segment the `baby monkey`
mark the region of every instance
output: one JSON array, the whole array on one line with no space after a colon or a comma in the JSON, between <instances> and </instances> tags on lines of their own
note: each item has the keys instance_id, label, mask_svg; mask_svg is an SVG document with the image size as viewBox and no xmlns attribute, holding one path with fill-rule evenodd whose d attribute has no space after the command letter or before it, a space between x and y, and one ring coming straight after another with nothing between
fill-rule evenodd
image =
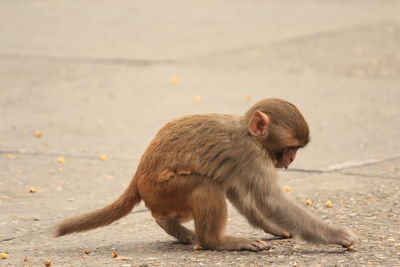
<instances>
[{"instance_id":1,"label":"baby monkey","mask_svg":"<svg viewBox=\"0 0 400 267\"><path fill-rule=\"evenodd\" d=\"M65 220L56 226L55 236L85 231L109 224L127 215L142 199L159 226L182 243L191 244L198 242L203 248L213 250L244 250L257 251L270 249L262 240L232 237L223 234L227 218L226 197L240 213L246 217L250 224L278 237L288 237L297 235L309 242L323 244L336 244L348 247L357 241L356 236L347 228L330 226L312 215L304 209L287 198L279 186L276 168L287 168L294 161L297 151L309 143L309 128L301 113L293 104L281 99L264 99L255 104L242 116L219 114L191 115L173 120L162 127L150 144L143 155L131 183L119 198L104 208ZM195 231L188 230L182 223L194 219Z\"/></svg>"}]
</instances>

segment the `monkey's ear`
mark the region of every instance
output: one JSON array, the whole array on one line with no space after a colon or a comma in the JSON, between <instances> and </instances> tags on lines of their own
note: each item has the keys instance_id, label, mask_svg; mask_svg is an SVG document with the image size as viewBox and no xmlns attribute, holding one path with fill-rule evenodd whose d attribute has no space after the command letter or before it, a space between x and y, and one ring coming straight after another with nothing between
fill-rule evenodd
<instances>
[{"instance_id":1,"label":"monkey's ear","mask_svg":"<svg viewBox=\"0 0 400 267\"><path fill-rule=\"evenodd\" d=\"M260 137L264 137L266 136L268 132L267 132L270 122L270 120L268 116L264 113L257 110L256 110L250 119L248 125L248 130L253 136Z\"/></svg>"}]
</instances>

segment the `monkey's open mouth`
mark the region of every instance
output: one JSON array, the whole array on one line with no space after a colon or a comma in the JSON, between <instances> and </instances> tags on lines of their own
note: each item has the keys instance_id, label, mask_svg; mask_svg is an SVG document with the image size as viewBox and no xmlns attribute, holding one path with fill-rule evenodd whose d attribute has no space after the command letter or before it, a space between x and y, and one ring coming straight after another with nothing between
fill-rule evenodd
<instances>
[{"instance_id":1,"label":"monkey's open mouth","mask_svg":"<svg viewBox=\"0 0 400 267\"><path fill-rule=\"evenodd\" d=\"M282 151L278 151L280 152L276 152L275 155L276 159L276 163L275 167L277 168L281 168L285 167L287 168L284 164L283 160L284 154Z\"/></svg>"},{"instance_id":2,"label":"monkey's open mouth","mask_svg":"<svg viewBox=\"0 0 400 267\"><path fill-rule=\"evenodd\" d=\"M282 161L283 157L283 152L281 151L277 152L276 153L276 157L278 161Z\"/></svg>"}]
</instances>

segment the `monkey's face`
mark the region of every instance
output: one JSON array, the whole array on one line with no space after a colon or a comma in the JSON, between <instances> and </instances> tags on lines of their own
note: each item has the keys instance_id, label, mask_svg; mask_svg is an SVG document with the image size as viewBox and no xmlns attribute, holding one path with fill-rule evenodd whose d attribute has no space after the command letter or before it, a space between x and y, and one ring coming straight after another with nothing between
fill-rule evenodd
<instances>
[{"instance_id":1,"label":"monkey's face","mask_svg":"<svg viewBox=\"0 0 400 267\"><path fill-rule=\"evenodd\" d=\"M309 129L306 122L296 107L288 103L285 108L279 106L274 108L275 107L264 108L265 113L258 110L252 111L247 113L247 117L251 114L247 121L247 130L257 141L261 143L271 158L275 167L278 168L287 168L295 160L296 154L298 149L305 146L309 141ZM276 110L281 111L274 113L270 111ZM267 115L267 113L272 113L272 115Z\"/></svg>"},{"instance_id":2,"label":"monkey's face","mask_svg":"<svg viewBox=\"0 0 400 267\"><path fill-rule=\"evenodd\" d=\"M274 163L276 168L283 168L287 169L290 164L295 160L296 154L300 146L289 146L291 147L286 147L283 149L277 152L276 151Z\"/></svg>"}]
</instances>

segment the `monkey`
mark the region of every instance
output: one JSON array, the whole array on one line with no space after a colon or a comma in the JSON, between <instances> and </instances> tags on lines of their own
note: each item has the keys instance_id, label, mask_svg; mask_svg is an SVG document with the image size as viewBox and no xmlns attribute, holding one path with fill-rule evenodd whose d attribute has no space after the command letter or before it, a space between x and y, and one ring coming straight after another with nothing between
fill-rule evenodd
<instances>
[{"instance_id":1,"label":"monkey","mask_svg":"<svg viewBox=\"0 0 400 267\"><path fill-rule=\"evenodd\" d=\"M143 154L131 182L121 196L108 206L64 221L55 226L55 237L76 232L85 231L107 225L127 215L142 199L157 223L168 234L185 244L199 243L202 248L212 250L241 250L258 251L270 249L267 243L259 239L251 239L228 236L224 234L227 217L226 197L238 211L245 217L251 225L275 236L286 238L296 236L314 244L335 244L348 247L357 241L356 235L347 228L328 225L288 198L279 185L277 169L286 168L295 160L297 151L308 144L310 137L308 124L296 106L286 100L275 98L260 100L241 116L222 114L187 115L168 122L160 129ZM194 219L194 232L181 224Z\"/></svg>"}]
</instances>

